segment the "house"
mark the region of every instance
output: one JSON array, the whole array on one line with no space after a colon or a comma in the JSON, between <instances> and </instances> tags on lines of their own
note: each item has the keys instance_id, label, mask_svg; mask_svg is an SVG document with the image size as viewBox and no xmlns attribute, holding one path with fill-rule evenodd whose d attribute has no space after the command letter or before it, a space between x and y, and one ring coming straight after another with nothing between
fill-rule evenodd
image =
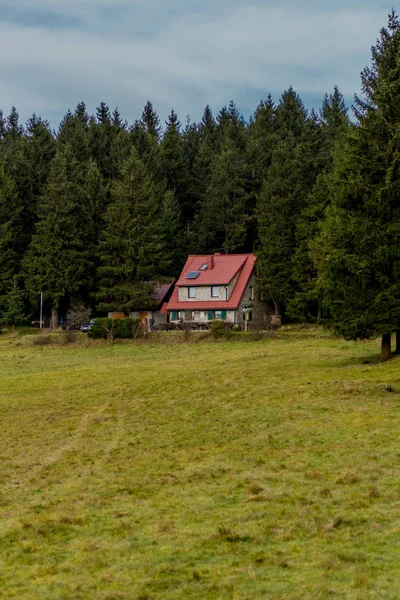
<instances>
[{"instance_id":1,"label":"house","mask_svg":"<svg viewBox=\"0 0 400 600\"><path fill-rule=\"evenodd\" d=\"M144 322L147 318L147 324L152 317L156 325L168 322L168 313L166 309L167 303L171 296L173 288L174 282L170 281L169 283L163 284L156 283L151 298L153 307L145 306L138 310L129 312L129 317L136 319L139 319ZM125 318L125 313L111 312L107 315L111 318Z\"/></svg>"},{"instance_id":2,"label":"house","mask_svg":"<svg viewBox=\"0 0 400 600\"><path fill-rule=\"evenodd\" d=\"M236 324L242 325L247 321L251 323L260 325L264 322L265 308L257 289L255 274L255 267L256 257L252 254L221 254L217 253L213 255L189 256L177 282L170 300L167 305L171 322L186 321L209 322L215 319L219 319Z\"/></svg>"}]
</instances>

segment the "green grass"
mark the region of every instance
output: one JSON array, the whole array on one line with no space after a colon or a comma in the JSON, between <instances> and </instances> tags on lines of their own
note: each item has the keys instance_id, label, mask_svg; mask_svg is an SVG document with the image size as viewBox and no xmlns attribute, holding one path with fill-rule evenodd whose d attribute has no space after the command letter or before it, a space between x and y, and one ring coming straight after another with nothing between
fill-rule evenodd
<instances>
[{"instance_id":1,"label":"green grass","mask_svg":"<svg viewBox=\"0 0 400 600\"><path fill-rule=\"evenodd\" d=\"M70 346L55 345L35 346L31 336L0 335L0 597L10 599L216 599L398 599L400 595L400 477L399 470L400 358L381 365L377 360L379 342L356 344L336 340L315 329L293 329L263 341L248 343L227 342L124 344L83 343Z\"/></svg>"}]
</instances>

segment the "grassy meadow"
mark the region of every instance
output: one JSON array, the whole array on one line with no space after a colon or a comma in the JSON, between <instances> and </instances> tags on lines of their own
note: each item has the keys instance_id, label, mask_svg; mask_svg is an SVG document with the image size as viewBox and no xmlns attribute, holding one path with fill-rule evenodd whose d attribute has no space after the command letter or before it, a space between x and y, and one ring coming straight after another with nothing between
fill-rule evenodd
<instances>
[{"instance_id":1,"label":"grassy meadow","mask_svg":"<svg viewBox=\"0 0 400 600\"><path fill-rule=\"evenodd\" d=\"M201 343L186 343L172 333L154 337L154 342L113 344L88 341L81 333L76 344L34 345L32 335L0 335L0 598L21 600L100 599L170 600L267 599L400 599L400 357L382 365L378 362L379 342L349 343L331 337L316 328L294 329L257 342L214 341L198 337Z\"/></svg>"}]
</instances>

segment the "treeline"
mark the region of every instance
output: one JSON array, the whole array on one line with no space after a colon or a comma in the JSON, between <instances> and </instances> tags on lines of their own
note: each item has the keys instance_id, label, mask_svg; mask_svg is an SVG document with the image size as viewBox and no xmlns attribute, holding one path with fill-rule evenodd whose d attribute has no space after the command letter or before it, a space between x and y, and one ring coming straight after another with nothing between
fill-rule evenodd
<instances>
[{"instance_id":1,"label":"treeline","mask_svg":"<svg viewBox=\"0 0 400 600\"><path fill-rule=\"evenodd\" d=\"M88 114L84 102L65 115L55 134L47 122L33 115L24 127L20 125L16 108L6 118L0 113L0 294L4 303L16 275L32 305L36 307L41 291L54 311L65 310L71 299L78 299L104 310L108 308L127 310L137 307L150 292L144 282L178 275L188 253L259 251L261 274L266 283L266 293L279 309L297 317L317 316L318 299L310 287L309 242L329 200L322 190L326 176L331 172L335 141L349 126L345 104L338 88L325 97L319 114L306 111L299 96L289 88L276 106L270 96L258 106L247 123L232 102L214 117L208 105L200 123L181 124L173 110L163 130L151 102L147 103L139 120L129 127L116 109L113 113L102 102L93 117Z\"/></svg>"},{"instance_id":2,"label":"treeline","mask_svg":"<svg viewBox=\"0 0 400 600\"><path fill-rule=\"evenodd\" d=\"M178 275L188 253L255 252L263 295L277 313L293 319L309 320L328 316L335 331L354 339L382 334L388 356L390 335L400 330L400 24L393 11L372 52L372 64L362 72L362 98L355 98L355 122L350 122L343 97L337 87L323 99L319 112L307 111L297 93L290 87L276 105L270 96L259 104L248 122L240 115L233 101L214 116L208 105L200 122L182 124L172 110L163 129L151 102L147 103L140 118L131 126L102 102L93 116L89 115L83 102L65 116L55 134L47 122L33 115L23 128L14 107L7 118L0 111L0 301L4 304L17 283L34 308L42 291L52 312L65 311L72 300L80 300L100 311L110 308L128 311L146 303L152 287L145 283Z\"/></svg>"}]
</instances>

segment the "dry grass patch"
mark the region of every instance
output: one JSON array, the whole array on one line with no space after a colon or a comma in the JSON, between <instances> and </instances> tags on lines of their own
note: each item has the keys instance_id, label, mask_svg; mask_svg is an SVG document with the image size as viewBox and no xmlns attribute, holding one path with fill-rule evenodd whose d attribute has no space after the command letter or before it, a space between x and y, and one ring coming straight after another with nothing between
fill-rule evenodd
<instances>
[{"instance_id":1,"label":"dry grass patch","mask_svg":"<svg viewBox=\"0 0 400 600\"><path fill-rule=\"evenodd\" d=\"M332 597L361 600L399 597L398 501L398 395L387 391L400 389L399 358L382 365L372 359L377 343L349 344L331 338L316 328L299 328L275 334L274 338L244 344L196 338L185 343L184 336L151 338L145 342L114 344L89 343L84 336L61 344L62 334L53 334L49 345L34 346L32 336L13 338L6 334L0 337L0 416L2 427L0 442L0 587L4 598L49 599L103 598L211 600L249 598L295 599Z\"/></svg>"}]
</instances>

